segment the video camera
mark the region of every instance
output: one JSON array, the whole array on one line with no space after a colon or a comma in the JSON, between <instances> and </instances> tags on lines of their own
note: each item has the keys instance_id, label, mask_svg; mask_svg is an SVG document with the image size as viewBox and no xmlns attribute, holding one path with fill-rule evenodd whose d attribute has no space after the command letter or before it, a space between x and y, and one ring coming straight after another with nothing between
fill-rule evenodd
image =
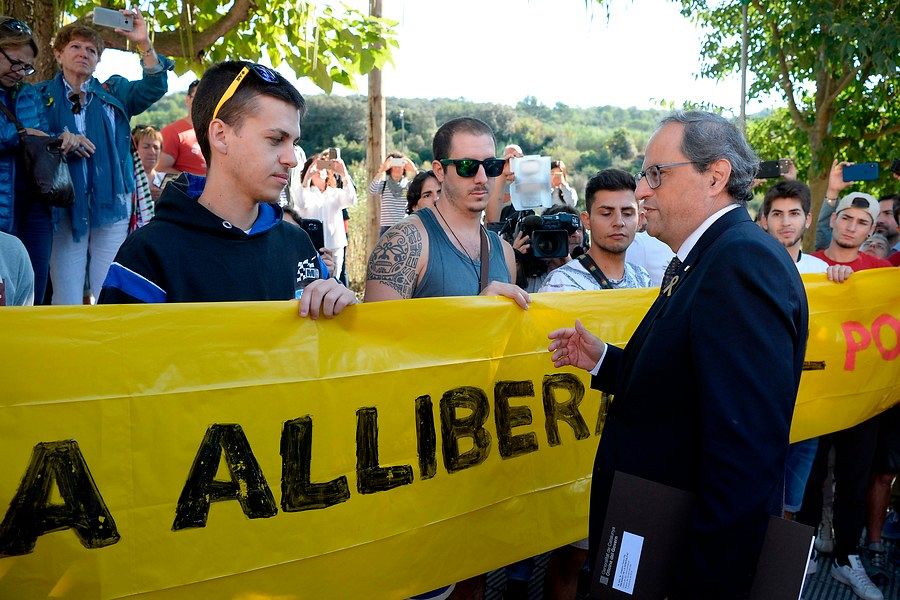
<instances>
[{"instance_id":1,"label":"video camera","mask_svg":"<svg viewBox=\"0 0 900 600\"><path fill-rule=\"evenodd\" d=\"M569 236L580 229L581 225L578 215L561 212L550 215L539 216L532 214L521 218L517 224L514 237L520 232L530 237L530 248L529 253L535 258L561 258L569 255Z\"/></svg>"}]
</instances>

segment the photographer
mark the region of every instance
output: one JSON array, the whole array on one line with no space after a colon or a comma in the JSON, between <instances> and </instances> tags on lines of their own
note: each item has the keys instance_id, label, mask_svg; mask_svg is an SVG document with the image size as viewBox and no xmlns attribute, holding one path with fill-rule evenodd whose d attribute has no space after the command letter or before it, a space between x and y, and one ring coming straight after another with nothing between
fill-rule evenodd
<instances>
[{"instance_id":1,"label":"photographer","mask_svg":"<svg viewBox=\"0 0 900 600\"><path fill-rule=\"evenodd\" d=\"M561 160L553 160L550 164L551 169L550 173L551 177L551 195L554 206L566 206L574 208L578 201L577 193L574 188L570 186L567 180L568 173L565 163Z\"/></svg>"},{"instance_id":2,"label":"photographer","mask_svg":"<svg viewBox=\"0 0 900 600\"><path fill-rule=\"evenodd\" d=\"M120 11L133 19L133 30L119 32L134 45L143 66L143 78L134 82L116 75L101 83L93 75L105 47L102 36L96 31L76 22L61 28L54 37L53 50L60 70L54 78L37 84L48 113L49 128L53 133L70 132L76 134L72 147L62 146L68 153L68 165L75 190L75 204L70 208L54 210L54 230L50 266L54 305L74 305L83 303L86 270L91 293L96 298L112 261L128 232L131 199L135 188L135 170L131 155L130 118L143 112L164 95L168 88L167 71L173 69L174 63L154 51L146 22L139 10Z\"/></svg>"},{"instance_id":3,"label":"photographer","mask_svg":"<svg viewBox=\"0 0 900 600\"><path fill-rule=\"evenodd\" d=\"M303 191L294 201L294 207L301 216L308 219L315 219L323 222L324 232L325 248L334 254L334 274L340 274L343 266L345 251L348 241L343 220L342 210L354 205L357 201L356 191L345 164L336 152L329 154L327 151L309 158L304 165L301 175ZM342 177L343 188L337 187L336 176Z\"/></svg>"},{"instance_id":4,"label":"photographer","mask_svg":"<svg viewBox=\"0 0 900 600\"><path fill-rule=\"evenodd\" d=\"M386 158L379 170L379 174L371 181L368 193L381 196L380 223L380 234L383 235L385 231L405 217L407 205L406 198L408 186L411 180L417 174L417 169L410 159L397 152L391 152Z\"/></svg>"},{"instance_id":5,"label":"photographer","mask_svg":"<svg viewBox=\"0 0 900 600\"><path fill-rule=\"evenodd\" d=\"M528 292L535 292L540 289L551 271L562 266L571 260L573 252L579 249L583 252L584 232L578 218L579 212L570 206L556 205L544 211L541 216L531 214L517 213L508 222L516 224L512 245L515 252L517 270L515 283ZM572 214L575 219L565 218Z\"/></svg>"}]
</instances>

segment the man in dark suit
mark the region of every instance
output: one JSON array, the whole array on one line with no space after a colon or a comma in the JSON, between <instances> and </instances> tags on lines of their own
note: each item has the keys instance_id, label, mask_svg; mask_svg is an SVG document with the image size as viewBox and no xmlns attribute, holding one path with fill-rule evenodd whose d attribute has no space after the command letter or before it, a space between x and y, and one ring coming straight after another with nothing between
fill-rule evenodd
<instances>
[{"instance_id":1,"label":"man in dark suit","mask_svg":"<svg viewBox=\"0 0 900 600\"><path fill-rule=\"evenodd\" d=\"M741 598L750 590L769 515L780 515L789 429L806 347L808 312L805 292L795 266L779 244L751 221L746 207L758 161L742 135L729 121L708 112L676 113L664 119L648 144L636 192L646 211L648 232L670 246L677 255L667 270L660 294L624 349L604 343L580 324L550 333L552 358L557 367L572 365L593 372L592 387L614 394L594 464L590 518L590 566L594 565L614 474L617 470L692 492L695 496L685 552L681 554L668 598Z\"/></svg>"}]
</instances>

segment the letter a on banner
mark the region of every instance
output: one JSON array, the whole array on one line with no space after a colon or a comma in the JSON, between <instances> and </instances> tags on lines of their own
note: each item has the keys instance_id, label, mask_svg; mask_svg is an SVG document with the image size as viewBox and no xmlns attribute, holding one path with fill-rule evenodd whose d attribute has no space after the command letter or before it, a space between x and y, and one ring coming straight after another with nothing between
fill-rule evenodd
<instances>
[{"instance_id":1,"label":"letter a on banner","mask_svg":"<svg viewBox=\"0 0 900 600\"><path fill-rule=\"evenodd\" d=\"M39 443L34 448L31 460L17 492L0 527L0 557L28 554L33 551L38 537L46 533L72 528L85 548L99 548L115 544L120 538L116 525L100 494L77 443L73 440ZM51 486L55 482L64 504L50 504Z\"/></svg>"},{"instance_id":2,"label":"letter a on banner","mask_svg":"<svg viewBox=\"0 0 900 600\"><path fill-rule=\"evenodd\" d=\"M214 424L207 430L177 504L173 530L205 526L212 501L237 500L246 516L252 519L271 517L277 515L277 507L272 493L240 425L234 424ZM223 450L231 481L216 481L215 477Z\"/></svg>"}]
</instances>

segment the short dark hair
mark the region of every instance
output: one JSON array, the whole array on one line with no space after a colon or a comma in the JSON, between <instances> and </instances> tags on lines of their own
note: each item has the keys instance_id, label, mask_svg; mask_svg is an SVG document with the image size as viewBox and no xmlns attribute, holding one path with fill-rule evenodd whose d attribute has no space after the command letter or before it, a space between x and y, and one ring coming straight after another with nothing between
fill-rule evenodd
<instances>
[{"instance_id":1,"label":"short dark hair","mask_svg":"<svg viewBox=\"0 0 900 600\"><path fill-rule=\"evenodd\" d=\"M245 67L250 67L250 72L242 81L232 97L225 102L216 117L238 130L246 116L253 113L257 107L256 98L263 95L281 100L296 107L302 120L307 111L305 100L295 87L281 75L273 71L276 81L271 83L263 80L253 70L253 63L242 61L224 61L213 66L204 73L197 87L192 106L191 116L197 136L197 140L207 165L211 165L211 155L208 134L208 130L216 105L239 72Z\"/></svg>"},{"instance_id":2,"label":"short dark hair","mask_svg":"<svg viewBox=\"0 0 900 600\"><path fill-rule=\"evenodd\" d=\"M585 195L586 211L590 213L596 192L601 191L623 191L627 190L634 192L636 188L636 184L634 176L623 170L614 168L602 170L598 172L588 180L585 190Z\"/></svg>"},{"instance_id":3,"label":"short dark hair","mask_svg":"<svg viewBox=\"0 0 900 600\"><path fill-rule=\"evenodd\" d=\"M449 154L453 136L457 133L463 132L475 135L488 135L494 140L494 135L489 125L479 119L472 117L459 117L446 122L439 128L435 134L432 147L433 153L433 159L438 161L445 159L450 158Z\"/></svg>"},{"instance_id":4,"label":"short dark hair","mask_svg":"<svg viewBox=\"0 0 900 600\"><path fill-rule=\"evenodd\" d=\"M893 215L895 220L900 224L900 194L893 193L887 194L879 198L879 202L887 200L893 200L892 209Z\"/></svg>"},{"instance_id":5,"label":"short dark hair","mask_svg":"<svg viewBox=\"0 0 900 600\"><path fill-rule=\"evenodd\" d=\"M760 212L767 217L771 210L772 203L777 199L794 199L799 200L804 215L809 214L811 209L811 192L809 187L805 183L794 180L785 180L779 182L774 185L766 192Z\"/></svg>"},{"instance_id":6,"label":"short dark hair","mask_svg":"<svg viewBox=\"0 0 900 600\"><path fill-rule=\"evenodd\" d=\"M683 124L683 136L680 147L683 154L693 163L696 171L702 173L715 161L725 158L731 165L731 173L725 189L735 202L745 205L753 198L752 183L758 169L758 159L741 132L735 125L720 115L701 111L677 111L661 120L660 128L671 123Z\"/></svg>"},{"instance_id":7,"label":"short dark hair","mask_svg":"<svg viewBox=\"0 0 900 600\"><path fill-rule=\"evenodd\" d=\"M187 91L187 95L192 95L195 90L195 88L199 85L200 81L201 80L193 80L189 85Z\"/></svg>"},{"instance_id":8,"label":"short dark hair","mask_svg":"<svg viewBox=\"0 0 900 600\"><path fill-rule=\"evenodd\" d=\"M413 210L421 197L422 189L424 183L429 177L433 178L437 181L436 177L433 170L428 170L419 172L408 185L406 199L407 197L407 214L412 214Z\"/></svg>"}]
</instances>

